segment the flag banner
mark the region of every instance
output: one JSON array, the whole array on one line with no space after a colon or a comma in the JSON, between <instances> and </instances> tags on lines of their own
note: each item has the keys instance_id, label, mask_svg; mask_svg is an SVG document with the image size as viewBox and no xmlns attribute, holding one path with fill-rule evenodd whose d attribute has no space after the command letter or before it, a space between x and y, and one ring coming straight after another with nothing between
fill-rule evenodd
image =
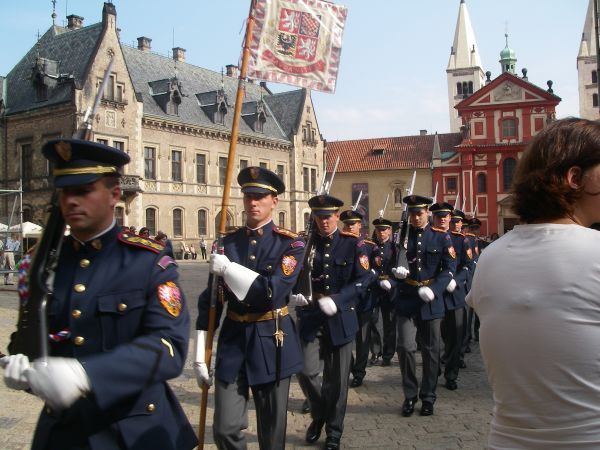
<instances>
[{"instance_id":1,"label":"flag banner","mask_svg":"<svg viewBox=\"0 0 600 450\"><path fill-rule=\"evenodd\" d=\"M255 23L250 51L248 77L263 80L295 85L316 90L333 93L336 86L342 43L342 38L347 12L347 7L320 0L257 0L254 11Z\"/></svg>"}]
</instances>

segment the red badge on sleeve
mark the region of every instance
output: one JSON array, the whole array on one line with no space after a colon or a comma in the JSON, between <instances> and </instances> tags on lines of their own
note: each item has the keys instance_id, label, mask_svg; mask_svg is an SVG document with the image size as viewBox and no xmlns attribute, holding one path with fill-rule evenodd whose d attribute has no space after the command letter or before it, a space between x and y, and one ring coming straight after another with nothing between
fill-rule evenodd
<instances>
[{"instance_id":1,"label":"red badge on sleeve","mask_svg":"<svg viewBox=\"0 0 600 450\"><path fill-rule=\"evenodd\" d=\"M291 275L294 271L297 265L297 261L293 255L285 255L282 259L281 265L283 273L287 276Z\"/></svg>"},{"instance_id":2,"label":"red badge on sleeve","mask_svg":"<svg viewBox=\"0 0 600 450\"><path fill-rule=\"evenodd\" d=\"M158 286L158 296L160 303L167 312L174 317L179 317L182 307L181 298L181 294L179 289L177 285L173 282L170 281L165 283Z\"/></svg>"},{"instance_id":3,"label":"red badge on sleeve","mask_svg":"<svg viewBox=\"0 0 600 450\"><path fill-rule=\"evenodd\" d=\"M360 255L359 260L359 261L361 265L365 270L369 270L369 261L368 256L363 254L364 255Z\"/></svg>"}]
</instances>

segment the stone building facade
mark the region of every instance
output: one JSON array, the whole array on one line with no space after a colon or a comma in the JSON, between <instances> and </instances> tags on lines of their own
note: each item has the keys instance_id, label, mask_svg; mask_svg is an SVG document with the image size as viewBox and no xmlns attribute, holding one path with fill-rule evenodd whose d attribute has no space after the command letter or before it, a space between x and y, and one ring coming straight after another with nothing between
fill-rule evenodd
<instances>
[{"instance_id":1,"label":"stone building facade","mask_svg":"<svg viewBox=\"0 0 600 450\"><path fill-rule=\"evenodd\" d=\"M94 118L93 139L124 150L131 156L131 163L124 168L122 200L116 208L117 221L125 225L150 227L152 234L161 229L175 242L195 243L199 238L214 239L218 225L238 79L236 66L227 66L227 74L218 73L187 63L184 49L175 47L171 58L152 53L150 37L139 37L137 49L120 43L115 4L104 3L101 22L83 27L83 18L71 14L67 27L52 26L3 80L6 94L2 99L2 189L14 188L23 180L23 219L43 224L51 189L49 182L51 170L39 149L48 139L73 135L82 123L99 90L105 90ZM295 230L303 229L308 200L322 175L325 144L320 133L310 93L300 89L273 94L266 85L247 80L240 124L234 173L245 166L260 165L278 173L285 181L287 192L281 196L274 218L278 225ZM234 180L227 212L229 225L238 226L244 222L241 191ZM113 60L107 85L102 87L102 80L111 60ZM0 209L6 212L8 203L0 200Z\"/></svg>"}]
</instances>

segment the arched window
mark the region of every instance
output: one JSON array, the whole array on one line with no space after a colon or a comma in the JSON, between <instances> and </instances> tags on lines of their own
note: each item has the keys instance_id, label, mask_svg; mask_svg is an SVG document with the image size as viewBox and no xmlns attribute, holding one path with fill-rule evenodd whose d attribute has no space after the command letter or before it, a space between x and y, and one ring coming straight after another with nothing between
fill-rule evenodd
<instances>
[{"instance_id":1,"label":"arched window","mask_svg":"<svg viewBox=\"0 0 600 450\"><path fill-rule=\"evenodd\" d=\"M457 95L462 95L463 91L462 93L462 84L461 82L457 82Z\"/></svg>"},{"instance_id":2,"label":"arched window","mask_svg":"<svg viewBox=\"0 0 600 450\"><path fill-rule=\"evenodd\" d=\"M477 176L477 181L478 193L486 193L487 191L487 183L486 174L480 172Z\"/></svg>"},{"instance_id":3,"label":"arched window","mask_svg":"<svg viewBox=\"0 0 600 450\"><path fill-rule=\"evenodd\" d=\"M506 193L511 189L512 181L513 181L514 173L516 165L516 160L511 157L510 158L506 158L503 162L502 166L503 170L503 189Z\"/></svg>"},{"instance_id":4,"label":"arched window","mask_svg":"<svg viewBox=\"0 0 600 450\"><path fill-rule=\"evenodd\" d=\"M233 226L233 219L232 215L228 212L227 213L226 224L225 228L227 229L232 226ZM221 218L221 212L220 212L216 215L215 220L215 228L217 234L219 231L220 222Z\"/></svg>"},{"instance_id":5,"label":"arched window","mask_svg":"<svg viewBox=\"0 0 600 450\"><path fill-rule=\"evenodd\" d=\"M469 81L468 86L469 86L468 93L471 94L473 93L473 82L471 81Z\"/></svg>"},{"instance_id":6,"label":"arched window","mask_svg":"<svg viewBox=\"0 0 600 450\"><path fill-rule=\"evenodd\" d=\"M201 236L207 236L207 217L208 215L206 210L202 209L198 211L198 235Z\"/></svg>"},{"instance_id":7,"label":"arched window","mask_svg":"<svg viewBox=\"0 0 600 450\"><path fill-rule=\"evenodd\" d=\"M598 79L597 75L597 71L593 69L591 75L592 83L597 83Z\"/></svg>"},{"instance_id":8,"label":"arched window","mask_svg":"<svg viewBox=\"0 0 600 450\"><path fill-rule=\"evenodd\" d=\"M124 224L124 208L120 206L116 206L118 207L115 207L115 216L116 224L119 226L123 226Z\"/></svg>"},{"instance_id":9,"label":"arched window","mask_svg":"<svg viewBox=\"0 0 600 450\"><path fill-rule=\"evenodd\" d=\"M310 213L305 211L303 219L304 225L304 230L308 230L308 229L310 222Z\"/></svg>"},{"instance_id":10,"label":"arched window","mask_svg":"<svg viewBox=\"0 0 600 450\"><path fill-rule=\"evenodd\" d=\"M394 191L394 202L395 206L400 206L402 203L402 189L400 188L395 188Z\"/></svg>"},{"instance_id":11,"label":"arched window","mask_svg":"<svg viewBox=\"0 0 600 450\"><path fill-rule=\"evenodd\" d=\"M145 211L145 227L149 229L150 235L152 236L156 235L157 223L156 225L157 210L154 208L147 208Z\"/></svg>"},{"instance_id":12,"label":"arched window","mask_svg":"<svg viewBox=\"0 0 600 450\"><path fill-rule=\"evenodd\" d=\"M279 212L278 217L278 226L282 228L285 228L285 212Z\"/></svg>"},{"instance_id":13,"label":"arched window","mask_svg":"<svg viewBox=\"0 0 600 450\"><path fill-rule=\"evenodd\" d=\"M183 213L182 209L178 208L177 208L173 210L173 234L175 237L179 237L183 236Z\"/></svg>"},{"instance_id":14,"label":"arched window","mask_svg":"<svg viewBox=\"0 0 600 450\"><path fill-rule=\"evenodd\" d=\"M595 107L598 107L598 94L596 93L594 93L592 97L594 98L592 98L593 102L593 106Z\"/></svg>"}]
</instances>

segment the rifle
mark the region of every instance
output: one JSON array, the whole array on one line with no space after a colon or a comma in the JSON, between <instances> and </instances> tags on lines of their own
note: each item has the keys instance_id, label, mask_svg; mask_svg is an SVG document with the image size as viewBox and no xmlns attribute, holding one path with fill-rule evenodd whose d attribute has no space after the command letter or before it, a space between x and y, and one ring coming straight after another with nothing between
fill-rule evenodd
<instances>
[{"instance_id":1,"label":"rifle","mask_svg":"<svg viewBox=\"0 0 600 450\"><path fill-rule=\"evenodd\" d=\"M407 253L407 243L409 235L409 219L408 208L406 205L403 209L400 222L400 229L397 235L396 244L398 252L397 256L396 267L400 266L408 268ZM409 190L408 188L408 195L412 195L416 179L416 172L414 170Z\"/></svg>"},{"instance_id":2,"label":"rifle","mask_svg":"<svg viewBox=\"0 0 600 450\"><path fill-rule=\"evenodd\" d=\"M53 295L53 286L65 230L65 222L58 203L58 193L55 189L50 202L49 216L39 243L29 271L28 291L28 298L21 301L17 324L17 331L12 334L8 350L10 354L22 353L28 356L31 361L40 358L44 361L48 356L48 341L47 306ZM74 134L74 138L85 140L90 140L96 111L100 103L104 88L110 75L114 57L110 61L103 78L102 89L98 90L92 109L88 108L81 126Z\"/></svg>"},{"instance_id":3,"label":"rifle","mask_svg":"<svg viewBox=\"0 0 600 450\"><path fill-rule=\"evenodd\" d=\"M454 209L458 209L459 201L459 194L458 192L455 199L454 208Z\"/></svg>"},{"instance_id":4,"label":"rifle","mask_svg":"<svg viewBox=\"0 0 600 450\"><path fill-rule=\"evenodd\" d=\"M472 214L473 219L474 218L476 217L478 205L476 204Z\"/></svg>"},{"instance_id":5,"label":"rifle","mask_svg":"<svg viewBox=\"0 0 600 450\"><path fill-rule=\"evenodd\" d=\"M434 193L433 200L434 203L437 203L438 187L438 182L436 182Z\"/></svg>"},{"instance_id":6,"label":"rifle","mask_svg":"<svg viewBox=\"0 0 600 450\"><path fill-rule=\"evenodd\" d=\"M384 217L384 213L387 207L387 206L389 199L389 192L386 197L386 198L383 209L379 210L379 217L380 219Z\"/></svg>"},{"instance_id":7,"label":"rifle","mask_svg":"<svg viewBox=\"0 0 600 450\"><path fill-rule=\"evenodd\" d=\"M310 304L313 299L312 284L312 269L316 250L315 245L315 237L317 229L314 218L311 218L306 234L306 244L303 259L302 267L295 286L292 292L303 295ZM325 171L321 185L317 195L329 194L330 189L338 167L340 157L338 156L331 175L328 182L326 182L326 171Z\"/></svg>"},{"instance_id":8,"label":"rifle","mask_svg":"<svg viewBox=\"0 0 600 450\"><path fill-rule=\"evenodd\" d=\"M359 195L355 203L352 207L351 209L352 211L356 211L360 203L360 201L362 197L362 189L359 193Z\"/></svg>"}]
</instances>

